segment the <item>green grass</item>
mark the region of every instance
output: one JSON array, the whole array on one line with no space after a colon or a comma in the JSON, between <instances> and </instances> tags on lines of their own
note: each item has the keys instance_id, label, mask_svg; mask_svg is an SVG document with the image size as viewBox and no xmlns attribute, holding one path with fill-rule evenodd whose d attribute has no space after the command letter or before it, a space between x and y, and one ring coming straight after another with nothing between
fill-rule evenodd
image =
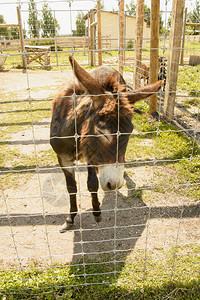
<instances>
[{"instance_id":1,"label":"green grass","mask_svg":"<svg viewBox=\"0 0 200 300\"><path fill-rule=\"evenodd\" d=\"M137 134L133 134L130 139L127 150L126 155L127 162L136 160L143 161L154 160L155 162L153 167L149 166L149 168L153 168L154 176L154 185L157 189L153 192L160 191L158 192L173 191L180 195L184 195L198 202L200 198L200 150L198 144L189 138L175 127L163 121L158 121L147 115L142 115L134 114L133 121L134 127L138 132ZM147 105L144 101L136 105L140 110L147 111ZM189 187L185 188L185 184L189 184Z\"/></svg>"},{"instance_id":2,"label":"green grass","mask_svg":"<svg viewBox=\"0 0 200 300\"><path fill-rule=\"evenodd\" d=\"M66 68L70 68L68 58L74 51L70 48L62 48L63 51L59 51L56 58L56 53L52 52L51 53L50 61L53 66L46 67L40 66L39 69L45 69L49 70L54 69L58 69L56 65L58 59L59 69ZM12 56L7 57L4 67L7 70L14 68L22 68L22 61L21 56L17 53L13 51L4 51L4 54L11 54ZM192 55L194 51L199 49L199 43L195 42L185 41L185 48L184 57L188 59L190 55ZM83 49L77 47L74 53L75 58L80 62L86 62L88 65L88 53L86 48L85 54L83 53ZM169 42L166 40L161 40L159 47L159 55L164 55L168 58L168 54ZM113 57L118 57L118 50L113 50L111 51L103 51L102 55L104 60L105 59ZM149 57L150 53L150 42L146 41L143 46L143 57ZM126 56L134 56L134 50L132 49L126 51ZM36 62L32 62L29 67L34 68L40 64ZM62 52L67 50L67 54ZM65 65L62 68L61 65Z\"/></svg>"},{"instance_id":3,"label":"green grass","mask_svg":"<svg viewBox=\"0 0 200 300\"><path fill-rule=\"evenodd\" d=\"M14 270L0 272L0 299L12 300L17 299L89 299L93 300L108 299L176 299L184 300L193 299L200 299L200 290L199 263L200 255L198 246L186 246L182 247L171 248L167 251L161 248L159 250L163 257L155 256L148 252L144 259L144 253L137 257L132 258L128 257L125 261L114 261L113 257L107 257L100 263L93 260L86 260L84 267L81 261L77 261L75 265L70 266L68 265L52 266L51 268L39 269L33 266L29 269L21 271ZM185 255L182 255L183 250Z\"/></svg>"},{"instance_id":4,"label":"green grass","mask_svg":"<svg viewBox=\"0 0 200 300\"><path fill-rule=\"evenodd\" d=\"M162 186L164 181L169 188L173 180L175 184L188 182L192 184L199 184L200 173L199 168L199 160L200 154L198 146L191 140L171 125L164 122L158 121L146 115L141 115L135 114L133 120L134 127L140 133L132 135L126 153L126 158L128 161L139 160L146 160L151 159L173 161L172 163L166 163L174 175L174 169L177 175L174 179L169 176L165 180L166 174L162 169L163 175L159 174L159 182L155 183L159 186ZM22 155L15 150L11 150L9 144L5 144L4 141L9 139L11 135L25 129L31 129L32 123L37 122L50 117L50 108L51 104L50 100L34 101L34 98L31 103L27 102L17 103L5 103L0 105L4 113L0 115L1 130L0 135L0 155L1 168L6 168L8 160L9 162L9 167L14 170L20 170L36 166L36 161L32 154ZM37 162L39 166L45 166L45 161L47 165L53 165L58 162L52 150L48 150L44 155L40 153ZM20 97L17 92L12 92L8 94L4 93L0 94L1 100L7 101ZM192 191L188 188L188 195L190 192L193 198L198 199L199 195L199 186L194 186ZM148 106L145 102L141 102L136 106L144 112L148 112ZM8 174L3 181L6 189L8 186ZM44 160L45 156L47 156L48 160ZM177 192L182 192L179 188ZM13 185L13 180L10 181Z\"/></svg>"},{"instance_id":5,"label":"green grass","mask_svg":"<svg viewBox=\"0 0 200 300\"><path fill-rule=\"evenodd\" d=\"M199 81L200 75L200 66L185 66L179 68L178 79L178 90L181 91L179 90L187 91L190 96L196 97L200 97L200 87L199 89L200 83L200 79Z\"/></svg>"},{"instance_id":6,"label":"green grass","mask_svg":"<svg viewBox=\"0 0 200 300\"><path fill-rule=\"evenodd\" d=\"M97 261L85 259L85 268L81 262L77 262L78 266L55 265L50 268L39 269L36 265L32 265L26 270L19 271L15 270L0 271L0 299L4 300L27 299L85 299L89 300L112 299L175 299L179 300L200 299L200 281L199 274L200 248L196 245L184 245L165 249L161 247L152 250L140 251L136 254L132 253L126 257L102 256ZM137 133L132 136L127 149L126 158L129 163L136 160L145 162L149 159L155 159L155 165L146 164L146 168L152 168L154 175L154 189L141 191L138 187L132 192L136 197L140 197L147 202L148 192L157 203L157 195L167 192L182 195L190 200L199 201L200 197L200 153L198 145L175 127L161 120L157 121L150 116L134 114L133 123ZM30 179L31 173L23 174L22 170L36 167L36 159L34 155L29 153L25 154L20 153L19 149L13 149L9 143L5 144L4 141L9 139L14 133L31 128L33 122L40 121L50 116L50 101L15 103L9 103L12 99L20 97L17 91L8 94L0 93L0 99L9 101L1 106L3 112L0 116L1 129L0 136L0 163L2 170L6 169L11 172L0 177L1 183L6 192L7 188L19 188L20 184L26 182ZM38 152L37 161L37 166L44 167L58 163L53 149ZM136 105L141 111L148 112L148 107L144 101ZM191 90L188 82L187 91ZM134 168L127 171L134 172ZM179 85L182 89L182 80ZM13 171L19 171L19 173L12 173ZM186 188L181 185L187 184Z\"/></svg>"},{"instance_id":7,"label":"green grass","mask_svg":"<svg viewBox=\"0 0 200 300\"><path fill-rule=\"evenodd\" d=\"M0 122L2 129L2 133L1 131L0 137L5 140L6 136L17 132L24 129L24 126L26 126L26 129L30 128L34 122L36 122L45 118L49 118L50 116L50 109L51 103L49 100L45 100L34 102L34 99L33 102L29 103L29 101L25 102L18 102L8 103L1 104L2 114L0 114ZM2 97L2 99L7 100L14 99L12 98L13 94L12 91L10 95L7 99Z\"/></svg>"},{"instance_id":8,"label":"green grass","mask_svg":"<svg viewBox=\"0 0 200 300\"><path fill-rule=\"evenodd\" d=\"M21 100L25 99L23 95L24 91L20 90L7 93L0 93L0 101L6 101L1 106L0 123L1 127L0 136L0 170L7 170L9 174L1 175L1 181L4 189L14 187L23 180L26 182L27 177L31 175L22 172L19 177L18 173L11 174L13 170L19 172L23 170L36 168L36 166L42 167L57 163L54 151L53 150L45 151L40 151L37 158L35 156L34 151L30 153L27 150L27 154L22 154L19 149L13 148L10 145L9 140L12 136L14 134L28 130L32 131L32 125L46 118L50 118L51 101L49 99L40 101L35 101L17 102L9 102L14 99ZM30 140L33 140L32 134L30 134ZM45 90L45 87L41 87L41 90ZM34 87L31 91L35 91ZM52 97L56 95L52 95Z\"/></svg>"},{"instance_id":9,"label":"green grass","mask_svg":"<svg viewBox=\"0 0 200 300\"><path fill-rule=\"evenodd\" d=\"M200 108L200 98L191 98L187 99L184 103L184 106L187 108L192 108L190 107L197 106L195 107Z\"/></svg>"}]
</instances>

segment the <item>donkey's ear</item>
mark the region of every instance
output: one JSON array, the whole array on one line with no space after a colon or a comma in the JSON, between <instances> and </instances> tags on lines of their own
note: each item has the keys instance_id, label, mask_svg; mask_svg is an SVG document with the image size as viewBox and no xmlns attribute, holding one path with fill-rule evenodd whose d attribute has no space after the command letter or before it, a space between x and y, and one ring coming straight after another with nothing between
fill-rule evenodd
<instances>
[{"instance_id":1,"label":"donkey's ear","mask_svg":"<svg viewBox=\"0 0 200 300\"><path fill-rule=\"evenodd\" d=\"M139 88L132 91L126 92L127 97L129 102L132 104L133 104L138 101L146 98L157 92L158 92L161 87L162 80L161 82L161 80L151 84L147 85Z\"/></svg>"},{"instance_id":2,"label":"donkey's ear","mask_svg":"<svg viewBox=\"0 0 200 300\"><path fill-rule=\"evenodd\" d=\"M94 106L96 109L100 106L105 102L105 95L104 97L105 92L102 86L86 71L81 67L73 57L74 56L69 56L69 60L75 75L78 80L88 92L92 97L91 97L93 101Z\"/></svg>"}]
</instances>

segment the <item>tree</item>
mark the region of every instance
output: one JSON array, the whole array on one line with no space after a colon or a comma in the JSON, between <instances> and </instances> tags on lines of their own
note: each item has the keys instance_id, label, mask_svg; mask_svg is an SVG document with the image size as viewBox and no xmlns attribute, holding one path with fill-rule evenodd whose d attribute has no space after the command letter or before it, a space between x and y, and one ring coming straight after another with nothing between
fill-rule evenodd
<instances>
[{"instance_id":1,"label":"tree","mask_svg":"<svg viewBox=\"0 0 200 300\"><path fill-rule=\"evenodd\" d=\"M160 16L159 28L159 32L160 34L164 33L164 25L163 27L164 22L161 15Z\"/></svg>"},{"instance_id":2,"label":"tree","mask_svg":"<svg viewBox=\"0 0 200 300\"><path fill-rule=\"evenodd\" d=\"M84 36L85 34L85 20L83 19L84 15L83 12L79 12L76 19L76 35L79 36Z\"/></svg>"},{"instance_id":3,"label":"tree","mask_svg":"<svg viewBox=\"0 0 200 300\"><path fill-rule=\"evenodd\" d=\"M136 16L136 5L134 1L132 0L131 0L130 4L126 4L126 9L128 13L129 16ZM150 26L150 8L146 5L144 5L144 19L147 23L148 26Z\"/></svg>"},{"instance_id":4,"label":"tree","mask_svg":"<svg viewBox=\"0 0 200 300\"><path fill-rule=\"evenodd\" d=\"M146 5L144 5L144 19L146 22L148 27L149 26L150 26L151 17L151 13L150 8Z\"/></svg>"},{"instance_id":5,"label":"tree","mask_svg":"<svg viewBox=\"0 0 200 300\"><path fill-rule=\"evenodd\" d=\"M30 36L36 38L34 37L39 37L40 23L38 19L37 11L36 6L36 2L35 4L34 0L29 0L28 6L29 14L27 23L28 23L29 28L29 32Z\"/></svg>"},{"instance_id":6,"label":"tree","mask_svg":"<svg viewBox=\"0 0 200 300\"><path fill-rule=\"evenodd\" d=\"M170 31L171 25L172 13L170 13L170 17L169 15L167 23L167 27Z\"/></svg>"},{"instance_id":7,"label":"tree","mask_svg":"<svg viewBox=\"0 0 200 300\"><path fill-rule=\"evenodd\" d=\"M11 27L10 32L11 39L19 39L19 29L16 27Z\"/></svg>"},{"instance_id":8,"label":"tree","mask_svg":"<svg viewBox=\"0 0 200 300\"><path fill-rule=\"evenodd\" d=\"M146 5L144 5L144 19L147 23L147 26L150 26L151 20L151 12L150 8ZM164 29L163 25L164 23L162 19L162 17L160 14L159 28L159 32L162 33L163 33Z\"/></svg>"},{"instance_id":9,"label":"tree","mask_svg":"<svg viewBox=\"0 0 200 300\"><path fill-rule=\"evenodd\" d=\"M195 4L195 8L190 12L188 13L187 18L187 22L190 23L199 23L200 25L200 17L199 19L200 13L200 0L196 0ZM199 35L200 33L200 26L198 27L194 26L190 26L193 35Z\"/></svg>"},{"instance_id":10,"label":"tree","mask_svg":"<svg viewBox=\"0 0 200 300\"><path fill-rule=\"evenodd\" d=\"M1 27L0 30L0 36L8 36L8 28L6 27ZM0 24L6 24L5 20L4 19L3 15L0 15Z\"/></svg>"},{"instance_id":11,"label":"tree","mask_svg":"<svg viewBox=\"0 0 200 300\"><path fill-rule=\"evenodd\" d=\"M130 5L126 4L126 9L128 13L129 16L136 16L136 5L134 1L132 0L131 0ZM149 25L150 27L150 23L151 17L150 12L151 12L149 7L146 5L144 5L144 19L146 22L148 27ZM163 21L161 15L160 17L160 25L159 30L161 34L163 31Z\"/></svg>"},{"instance_id":12,"label":"tree","mask_svg":"<svg viewBox=\"0 0 200 300\"><path fill-rule=\"evenodd\" d=\"M55 35L56 29L60 29L58 22L53 16L52 10L51 9L47 3L44 3L42 9L42 16L41 25L42 33L42 37L54 37Z\"/></svg>"},{"instance_id":13,"label":"tree","mask_svg":"<svg viewBox=\"0 0 200 300\"><path fill-rule=\"evenodd\" d=\"M136 5L134 1L132 0L131 0L130 4L126 4L126 10L129 16L135 16L136 14Z\"/></svg>"},{"instance_id":14,"label":"tree","mask_svg":"<svg viewBox=\"0 0 200 300\"><path fill-rule=\"evenodd\" d=\"M101 2L101 10L104 10L105 8L104 4L105 3ZM97 3L94 7L94 9L98 10L97 9Z\"/></svg>"},{"instance_id":15,"label":"tree","mask_svg":"<svg viewBox=\"0 0 200 300\"><path fill-rule=\"evenodd\" d=\"M187 23L200 23L200 18L199 20L200 12L200 1L198 0L196 0L195 7L192 11L187 14ZM186 28L189 29L190 33L190 34L194 35L198 35L200 34L199 29L200 31L200 25L199 27L193 26L191 26ZM171 21L172 15L170 12L170 15L168 19L167 26L169 30L171 26Z\"/></svg>"}]
</instances>

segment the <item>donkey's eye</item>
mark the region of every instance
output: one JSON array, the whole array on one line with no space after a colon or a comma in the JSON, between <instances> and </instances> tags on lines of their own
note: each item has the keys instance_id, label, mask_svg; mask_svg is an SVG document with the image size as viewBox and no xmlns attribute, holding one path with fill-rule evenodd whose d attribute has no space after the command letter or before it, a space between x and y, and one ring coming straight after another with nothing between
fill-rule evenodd
<instances>
[{"instance_id":1,"label":"donkey's eye","mask_svg":"<svg viewBox=\"0 0 200 300\"><path fill-rule=\"evenodd\" d=\"M100 122L99 120L97 124L98 128L104 129L106 127L106 123L105 122L100 120Z\"/></svg>"},{"instance_id":2,"label":"donkey's eye","mask_svg":"<svg viewBox=\"0 0 200 300\"><path fill-rule=\"evenodd\" d=\"M111 143L113 139L113 136L112 136L110 131L108 129L104 129L96 127L95 128L95 132L98 136L99 134L101 139L102 137L102 140L108 143Z\"/></svg>"}]
</instances>

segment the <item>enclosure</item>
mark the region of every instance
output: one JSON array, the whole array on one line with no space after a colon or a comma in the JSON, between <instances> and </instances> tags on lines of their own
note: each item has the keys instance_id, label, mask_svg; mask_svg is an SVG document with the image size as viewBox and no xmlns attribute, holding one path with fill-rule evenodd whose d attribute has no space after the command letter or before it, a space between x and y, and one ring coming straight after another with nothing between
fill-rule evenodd
<instances>
[{"instance_id":1,"label":"enclosure","mask_svg":"<svg viewBox=\"0 0 200 300\"><path fill-rule=\"evenodd\" d=\"M199 299L200 225L199 215L200 211L200 125L199 121L200 93L199 88L200 24L199 15L194 13L198 2L178 0L156 1L137 0L135 8L131 9L132 1L59 1L6 1L0 0L0 13L5 17L0 27L1 48L0 65L0 197L0 299ZM74 166L77 184L78 214L72 227L64 233L59 232L69 210L69 199L64 176L50 142L51 103L58 93L61 87L76 79L69 62L71 54L87 72L101 65L110 66L119 71L129 86L135 88L146 84L144 77L149 77L149 83L157 81L159 65L158 56L165 59L162 65L167 74L158 93L134 105L133 123L134 127L127 145L124 178L125 182L122 188L109 191L97 190L101 204L102 222L96 223L93 217L90 193L87 189L87 165L77 160ZM44 26L44 7L47 3L51 17L48 24ZM31 11L35 18L32 32L29 25ZM143 65L148 68L148 76L143 76ZM84 30L78 37L79 26L83 26Z\"/></svg>"}]
</instances>

